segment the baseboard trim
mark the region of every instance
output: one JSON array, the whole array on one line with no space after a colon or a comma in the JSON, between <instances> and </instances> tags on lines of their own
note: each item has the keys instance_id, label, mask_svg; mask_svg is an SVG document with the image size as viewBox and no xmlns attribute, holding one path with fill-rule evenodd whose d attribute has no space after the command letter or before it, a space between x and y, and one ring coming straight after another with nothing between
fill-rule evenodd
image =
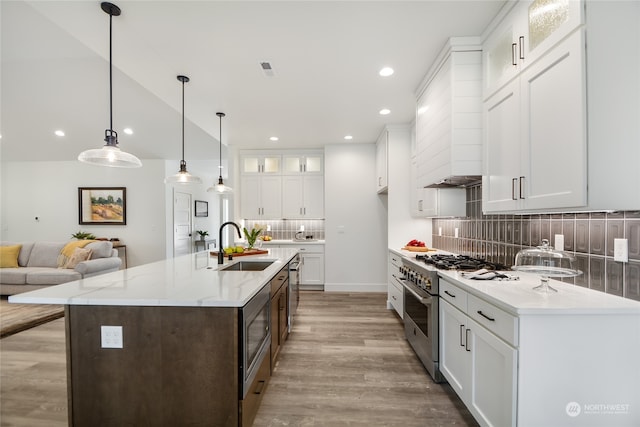
<instances>
[{"instance_id":1,"label":"baseboard trim","mask_svg":"<svg viewBox=\"0 0 640 427\"><path fill-rule=\"evenodd\" d=\"M374 292L387 293L388 287L387 283L324 283L324 292Z\"/></svg>"}]
</instances>

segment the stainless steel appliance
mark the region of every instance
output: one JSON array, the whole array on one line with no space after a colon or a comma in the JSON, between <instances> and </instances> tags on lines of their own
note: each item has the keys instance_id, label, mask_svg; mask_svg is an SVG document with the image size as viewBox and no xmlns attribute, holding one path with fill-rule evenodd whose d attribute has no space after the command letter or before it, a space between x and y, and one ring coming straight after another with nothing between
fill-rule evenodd
<instances>
[{"instance_id":1,"label":"stainless steel appliance","mask_svg":"<svg viewBox=\"0 0 640 427\"><path fill-rule=\"evenodd\" d=\"M403 265L400 269L400 277L395 278L404 288L404 320L406 337L419 358L435 382L443 382L444 378L439 369L439 277L437 273L438 269L455 270L477 270L483 268L489 270L508 270L504 265L466 256L443 254L435 254L433 255L416 255L414 260L403 259Z\"/></svg>"},{"instance_id":2,"label":"stainless steel appliance","mask_svg":"<svg viewBox=\"0 0 640 427\"><path fill-rule=\"evenodd\" d=\"M299 290L300 286L300 277L299 273L300 265L300 256L296 255L289 263L289 295L288 299L289 303L288 312L288 329L290 334L292 331L294 316L297 310L299 304L300 294Z\"/></svg>"},{"instance_id":3,"label":"stainless steel appliance","mask_svg":"<svg viewBox=\"0 0 640 427\"><path fill-rule=\"evenodd\" d=\"M404 317L405 335L418 357L435 382L441 382L445 380L440 371L438 363L439 343L438 336L439 314L438 278L437 271L403 260L403 265L400 269L400 277L394 277L404 288Z\"/></svg>"},{"instance_id":4,"label":"stainless steel appliance","mask_svg":"<svg viewBox=\"0 0 640 427\"><path fill-rule=\"evenodd\" d=\"M242 385L240 398L244 399L259 370L264 358L269 356L270 352L271 335L270 324L270 286L265 286L262 290L251 299L240 311L240 335L239 339L240 347L239 351L240 361L240 376Z\"/></svg>"}]
</instances>

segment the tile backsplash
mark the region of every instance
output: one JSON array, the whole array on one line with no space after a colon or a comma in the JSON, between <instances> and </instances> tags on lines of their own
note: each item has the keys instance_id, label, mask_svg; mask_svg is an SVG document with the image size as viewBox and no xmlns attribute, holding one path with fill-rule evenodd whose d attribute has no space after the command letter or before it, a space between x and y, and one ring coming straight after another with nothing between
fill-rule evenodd
<instances>
[{"instance_id":1,"label":"tile backsplash","mask_svg":"<svg viewBox=\"0 0 640 427\"><path fill-rule=\"evenodd\" d=\"M466 218L440 218L432 220L433 231L432 240L434 247L453 252L482 258L512 266L515 256L520 249L538 246L544 238L554 245L555 235L564 235L564 250L575 255L582 275L572 278L564 278L565 282L640 301L640 211L521 215L482 215L482 187L479 185L467 188ZM615 237L628 239L629 263L614 262L613 246Z\"/></svg>"},{"instance_id":2,"label":"tile backsplash","mask_svg":"<svg viewBox=\"0 0 640 427\"><path fill-rule=\"evenodd\" d=\"M262 234L267 234L276 240L292 240L303 225L304 227L304 236L312 236L313 239L324 240L325 238L324 220L273 220L251 219L244 219L246 229L257 228L261 228L264 230ZM265 231L269 225L270 231Z\"/></svg>"}]
</instances>

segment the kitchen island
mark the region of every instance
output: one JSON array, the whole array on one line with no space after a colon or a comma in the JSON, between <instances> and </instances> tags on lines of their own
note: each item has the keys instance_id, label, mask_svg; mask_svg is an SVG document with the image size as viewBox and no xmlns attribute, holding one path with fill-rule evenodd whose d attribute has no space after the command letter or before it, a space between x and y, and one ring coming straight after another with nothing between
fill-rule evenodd
<instances>
[{"instance_id":1,"label":"kitchen island","mask_svg":"<svg viewBox=\"0 0 640 427\"><path fill-rule=\"evenodd\" d=\"M269 336L262 336L250 355L256 360L246 364L248 334L244 332L245 309L266 293L266 305L261 304L255 312L266 313L257 323L264 335L270 309L268 296L274 281L285 283L288 262L296 255L297 250L273 248L268 254L239 257L219 267L215 256L200 252L10 297L12 303L65 304L69 413L69 424L76 426L119 425L210 425L233 426L250 424L270 375ZM242 261L271 263L263 271L232 271L219 269ZM253 376L243 375L250 367Z\"/></svg>"}]
</instances>

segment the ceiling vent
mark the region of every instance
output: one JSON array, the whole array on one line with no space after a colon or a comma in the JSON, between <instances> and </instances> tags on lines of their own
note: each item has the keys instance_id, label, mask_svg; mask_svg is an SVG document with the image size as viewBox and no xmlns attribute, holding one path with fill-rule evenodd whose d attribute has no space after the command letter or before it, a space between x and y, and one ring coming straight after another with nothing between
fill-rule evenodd
<instances>
[{"instance_id":1,"label":"ceiling vent","mask_svg":"<svg viewBox=\"0 0 640 427\"><path fill-rule=\"evenodd\" d=\"M265 76L270 77L274 77L275 74L271 65L269 62L261 62L260 65L263 72Z\"/></svg>"}]
</instances>

